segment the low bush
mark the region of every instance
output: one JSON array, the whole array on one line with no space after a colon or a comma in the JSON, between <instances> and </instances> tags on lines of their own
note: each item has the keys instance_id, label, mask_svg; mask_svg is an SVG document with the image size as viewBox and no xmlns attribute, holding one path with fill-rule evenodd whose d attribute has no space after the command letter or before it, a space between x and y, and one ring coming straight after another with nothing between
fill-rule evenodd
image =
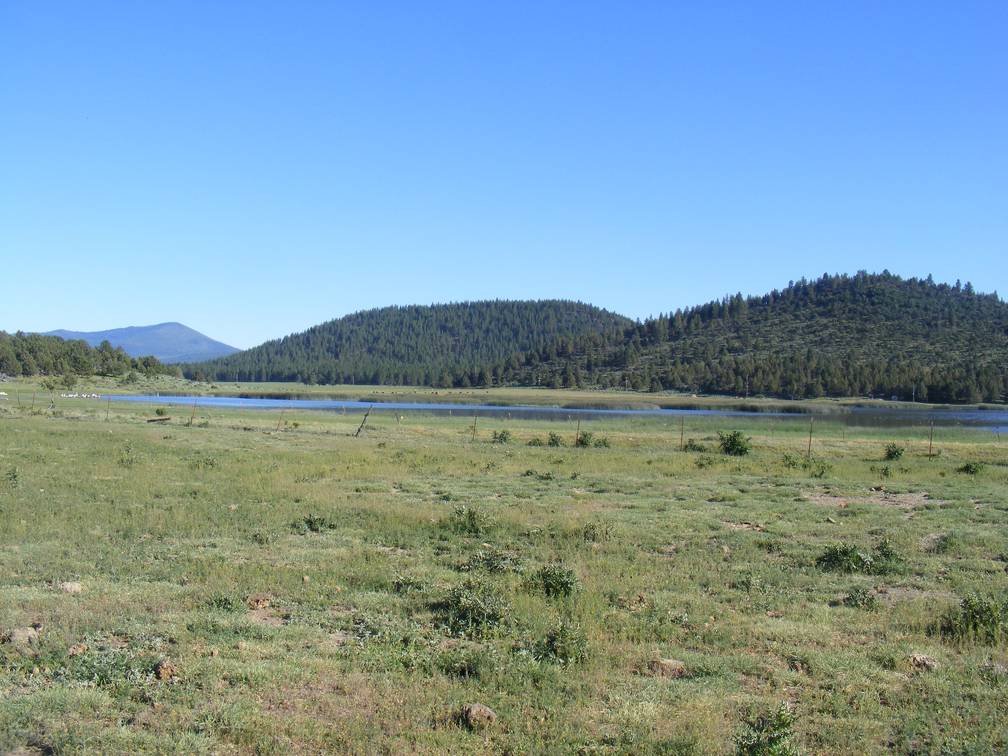
<instances>
[{"instance_id":1,"label":"low bush","mask_svg":"<svg viewBox=\"0 0 1008 756\"><path fill-rule=\"evenodd\" d=\"M319 533L328 530L337 529L336 523L324 516L311 514L293 522L291 526L293 532L303 535L309 533Z\"/></svg>"},{"instance_id":2,"label":"low bush","mask_svg":"<svg viewBox=\"0 0 1008 756\"><path fill-rule=\"evenodd\" d=\"M445 649L436 656L435 663L436 668L447 676L462 679L477 679L485 675L491 666L491 660L487 651L483 647L468 645Z\"/></svg>"},{"instance_id":3,"label":"low bush","mask_svg":"<svg viewBox=\"0 0 1008 756\"><path fill-rule=\"evenodd\" d=\"M984 467L983 463L975 461L970 461L955 469L957 472L965 474L974 475L978 474L983 471Z\"/></svg>"},{"instance_id":4,"label":"low bush","mask_svg":"<svg viewBox=\"0 0 1008 756\"><path fill-rule=\"evenodd\" d=\"M685 452L698 452L702 453L707 451L707 447L703 444L693 439L688 439L683 447Z\"/></svg>"},{"instance_id":5,"label":"low bush","mask_svg":"<svg viewBox=\"0 0 1008 756\"><path fill-rule=\"evenodd\" d=\"M579 664L585 662L588 657L588 647L587 638L579 623L571 619L559 618L535 646L534 655L537 659L565 665Z\"/></svg>"},{"instance_id":6,"label":"low bush","mask_svg":"<svg viewBox=\"0 0 1008 756\"><path fill-rule=\"evenodd\" d=\"M245 609L245 602L239 598L230 594L215 594L210 597L207 602L208 607L215 610L227 612L235 612Z\"/></svg>"},{"instance_id":7,"label":"low bush","mask_svg":"<svg viewBox=\"0 0 1008 756\"><path fill-rule=\"evenodd\" d=\"M786 703L782 703L775 711L744 717L741 731L735 736L736 754L740 756L790 756L798 754L798 748L792 743L795 714Z\"/></svg>"},{"instance_id":8,"label":"low bush","mask_svg":"<svg viewBox=\"0 0 1008 756\"><path fill-rule=\"evenodd\" d=\"M509 444L512 438L511 430L504 429L499 431L494 431L492 435L492 443L499 444Z\"/></svg>"},{"instance_id":9,"label":"low bush","mask_svg":"<svg viewBox=\"0 0 1008 756\"><path fill-rule=\"evenodd\" d=\"M474 553L466 560L457 565L458 571L469 572L480 570L497 574L510 572L517 573L522 571L521 561L518 555L513 552L503 550L494 545L486 545Z\"/></svg>"},{"instance_id":10,"label":"low bush","mask_svg":"<svg viewBox=\"0 0 1008 756\"><path fill-rule=\"evenodd\" d=\"M936 626L937 633L946 638L958 641L970 641L991 644L1008 642L1008 598L1000 601L972 594L961 599L959 606L946 612Z\"/></svg>"},{"instance_id":11,"label":"low bush","mask_svg":"<svg viewBox=\"0 0 1008 756\"><path fill-rule=\"evenodd\" d=\"M533 447L541 447L545 445L541 437L534 437L528 441L527 445Z\"/></svg>"},{"instance_id":12,"label":"low bush","mask_svg":"<svg viewBox=\"0 0 1008 756\"><path fill-rule=\"evenodd\" d=\"M895 461L901 459L904 453L905 449L892 441L885 447L884 458L887 461Z\"/></svg>"},{"instance_id":13,"label":"low bush","mask_svg":"<svg viewBox=\"0 0 1008 756\"><path fill-rule=\"evenodd\" d=\"M482 579L468 578L450 589L443 599L435 603L432 607L445 626L454 633L480 636L488 633L502 624L510 609L508 601L495 584Z\"/></svg>"},{"instance_id":14,"label":"low bush","mask_svg":"<svg viewBox=\"0 0 1008 756\"><path fill-rule=\"evenodd\" d=\"M472 536L486 535L492 528L492 524L488 516L477 507L459 504L455 508L443 524L448 530L460 534Z\"/></svg>"},{"instance_id":15,"label":"low bush","mask_svg":"<svg viewBox=\"0 0 1008 756\"><path fill-rule=\"evenodd\" d=\"M550 432L548 438L547 445L551 447L561 447L566 446L566 443L562 437L558 434L554 432Z\"/></svg>"},{"instance_id":16,"label":"low bush","mask_svg":"<svg viewBox=\"0 0 1008 756\"><path fill-rule=\"evenodd\" d=\"M896 570L902 559L892 546L891 542L886 538L879 542L872 551L861 550L857 546L843 542L831 545L816 559L816 566L823 570L843 573L886 574Z\"/></svg>"},{"instance_id":17,"label":"low bush","mask_svg":"<svg viewBox=\"0 0 1008 756\"><path fill-rule=\"evenodd\" d=\"M812 477L823 478L832 469L832 465L824 460L815 457L811 457L785 452L782 459L783 466L789 469L801 469L808 472Z\"/></svg>"},{"instance_id":18,"label":"low bush","mask_svg":"<svg viewBox=\"0 0 1008 756\"><path fill-rule=\"evenodd\" d=\"M565 598L571 596L580 586L580 582L574 570L558 562L554 562L542 566L528 577L527 583L528 589L541 592L548 598Z\"/></svg>"},{"instance_id":19,"label":"low bush","mask_svg":"<svg viewBox=\"0 0 1008 756\"><path fill-rule=\"evenodd\" d=\"M595 543L606 542L612 539L613 531L612 523L601 521L592 521L585 524L582 530L582 540L588 543Z\"/></svg>"},{"instance_id":20,"label":"low bush","mask_svg":"<svg viewBox=\"0 0 1008 756\"><path fill-rule=\"evenodd\" d=\"M410 575L402 574L398 574L393 579L392 588L395 593L402 595L413 593L422 592L425 587L424 583L420 580Z\"/></svg>"},{"instance_id":21,"label":"low bush","mask_svg":"<svg viewBox=\"0 0 1008 756\"><path fill-rule=\"evenodd\" d=\"M722 453L731 456L743 456L748 454L751 449L751 439L747 437L740 431L733 431L726 433L718 431L719 447Z\"/></svg>"},{"instance_id":22,"label":"low bush","mask_svg":"<svg viewBox=\"0 0 1008 756\"><path fill-rule=\"evenodd\" d=\"M842 601L843 605L851 608L855 608L867 610L875 610L878 606L878 600L873 592L861 586L859 586L850 590Z\"/></svg>"}]
</instances>

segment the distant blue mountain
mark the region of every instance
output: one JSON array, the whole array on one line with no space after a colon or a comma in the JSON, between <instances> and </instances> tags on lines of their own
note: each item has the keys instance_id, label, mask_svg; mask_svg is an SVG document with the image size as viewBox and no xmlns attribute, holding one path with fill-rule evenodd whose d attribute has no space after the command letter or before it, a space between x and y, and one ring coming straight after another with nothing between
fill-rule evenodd
<instances>
[{"instance_id":1,"label":"distant blue mountain","mask_svg":"<svg viewBox=\"0 0 1008 756\"><path fill-rule=\"evenodd\" d=\"M70 340L83 340L93 347L106 340L116 347L120 347L129 355L135 357L153 355L163 363L193 362L227 356L240 350L214 340L180 323L170 322L147 326L130 327L93 332L80 332L64 330L51 331L47 334Z\"/></svg>"}]
</instances>

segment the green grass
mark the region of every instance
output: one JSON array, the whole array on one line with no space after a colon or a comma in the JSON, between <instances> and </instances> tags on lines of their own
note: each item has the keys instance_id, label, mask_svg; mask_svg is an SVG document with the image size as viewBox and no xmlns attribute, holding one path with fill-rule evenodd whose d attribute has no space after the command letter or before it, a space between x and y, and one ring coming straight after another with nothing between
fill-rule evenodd
<instances>
[{"instance_id":1,"label":"green grass","mask_svg":"<svg viewBox=\"0 0 1008 756\"><path fill-rule=\"evenodd\" d=\"M927 429L854 429L817 419L811 460L806 459L808 423L780 418L688 418L683 434L708 452L681 452L679 418L611 418L581 425L609 447L576 447L574 424L481 417L474 443L471 418L374 412L358 439L359 414L198 409L191 428L188 408L170 409L166 423L147 423L157 410L86 400L27 401L25 384L0 409L0 634L41 624L34 642L0 644L0 752L28 746L58 752L463 752L727 753L766 746L810 752L996 752L1008 749L1005 602L1008 591L1008 443L965 429L936 429L936 457L928 457ZM499 718L486 729L471 729L457 715L470 702L490 705ZM752 438L746 456L718 454L719 432ZM678 659L687 672L674 678L653 674L651 661ZM879 460L889 442L905 450L882 479ZM914 654L935 659L934 669L919 669ZM81 594L60 588L68 580L82 583ZM492 443L506 429L510 443ZM566 445L547 444L551 432Z\"/></svg>"}]
</instances>

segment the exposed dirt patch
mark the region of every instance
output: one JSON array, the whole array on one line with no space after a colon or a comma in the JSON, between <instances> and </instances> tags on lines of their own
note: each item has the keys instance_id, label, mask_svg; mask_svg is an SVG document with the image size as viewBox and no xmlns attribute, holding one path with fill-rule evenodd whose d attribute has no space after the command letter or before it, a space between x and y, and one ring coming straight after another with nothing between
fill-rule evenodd
<instances>
[{"instance_id":1,"label":"exposed dirt patch","mask_svg":"<svg viewBox=\"0 0 1008 756\"><path fill-rule=\"evenodd\" d=\"M894 493L879 489L871 489L869 496L841 496L823 492L806 492L801 495L805 500L818 505L839 509L844 509L853 504L869 504L888 507L894 507L910 513L930 505L939 505L946 503L941 500L932 499L927 492L916 492Z\"/></svg>"},{"instance_id":2,"label":"exposed dirt patch","mask_svg":"<svg viewBox=\"0 0 1008 756\"><path fill-rule=\"evenodd\" d=\"M944 602L957 600L955 594L947 591L940 591L922 590L913 588L878 586L877 593L879 599L891 604L901 601L925 599Z\"/></svg>"},{"instance_id":3,"label":"exposed dirt patch","mask_svg":"<svg viewBox=\"0 0 1008 756\"><path fill-rule=\"evenodd\" d=\"M731 530L742 531L765 532L765 528L761 525L755 523L745 522L723 522L724 526Z\"/></svg>"},{"instance_id":4,"label":"exposed dirt patch","mask_svg":"<svg viewBox=\"0 0 1008 756\"><path fill-rule=\"evenodd\" d=\"M278 611L267 606L260 608L250 610L247 615L251 622L258 625L277 628L283 626L284 622L284 616Z\"/></svg>"}]
</instances>

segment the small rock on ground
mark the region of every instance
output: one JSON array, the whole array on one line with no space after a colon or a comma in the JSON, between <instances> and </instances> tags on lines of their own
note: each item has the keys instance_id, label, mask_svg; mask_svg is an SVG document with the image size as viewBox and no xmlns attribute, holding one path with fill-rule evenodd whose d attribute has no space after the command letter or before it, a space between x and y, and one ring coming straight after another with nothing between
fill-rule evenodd
<instances>
[{"instance_id":1,"label":"small rock on ground","mask_svg":"<svg viewBox=\"0 0 1008 756\"><path fill-rule=\"evenodd\" d=\"M686 677L688 673L685 664L679 660L671 659L653 659L648 664L648 671L653 675L659 677L666 677L676 679Z\"/></svg>"},{"instance_id":2,"label":"small rock on ground","mask_svg":"<svg viewBox=\"0 0 1008 756\"><path fill-rule=\"evenodd\" d=\"M264 609L270 606L271 598L268 594L262 593L254 593L247 597L247 604L250 609Z\"/></svg>"},{"instance_id":3,"label":"small rock on ground","mask_svg":"<svg viewBox=\"0 0 1008 756\"><path fill-rule=\"evenodd\" d=\"M15 628L9 631L4 637L4 641L16 646L23 646L34 645L38 641L41 628L41 624L36 624L28 627Z\"/></svg>"},{"instance_id":4,"label":"small rock on ground","mask_svg":"<svg viewBox=\"0 0 1008 756\"><path fill-rule=\"evenodd\" d=\"M925 671L932 671L936 669L938 665L937 661L933 658L929 656L921 654L913 654L910 658L910 662L914 669Z\"/></svg>"},{"instance_id":5,"label":"small rock on ground","mask_svg":"<svg viewBox=\"0 0 1008 756\"><path fill-rule=\"evenodd\" d=\"M177 668L167 659L163 659L156 664L154 670L156 676L159 680L166 681L178 676Z\"/></svg>"},{"instance_id":6,"label":"small rock on ground","mask_svg":"<svg viewBox=\"0 0 1008 756\"><path fill-rule=\"evenodd\" d=\"M472 729L482 729L490 726L495 723L498 717L496 713L489 707L483 704L477 703L470 703L463 707L462 713L462 717L466 725Z\"/></svg>"}]
</instances>

